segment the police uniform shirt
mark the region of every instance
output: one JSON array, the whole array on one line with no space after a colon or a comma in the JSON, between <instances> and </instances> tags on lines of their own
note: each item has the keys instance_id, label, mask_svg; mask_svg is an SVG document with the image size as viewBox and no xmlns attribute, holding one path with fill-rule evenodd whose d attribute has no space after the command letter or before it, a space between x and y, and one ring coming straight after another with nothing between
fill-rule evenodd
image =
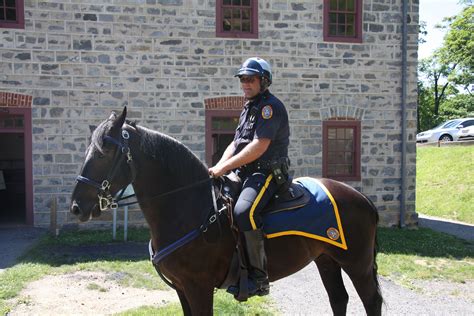
<instances>
[{"instance_id":1,"label":"police uniform shirt","mask_svg":"<svg viewBox=\"0 0 474 316\"><path fill-rule=\"evenodd\" d=\"M258 160L268 161L288 156L289 134L289 130L288 115L285 107L282 102L267 90L262 94L260 94L257 98L246 103L240 117L238 126L234 137L235 147L234 155L238 154L241 150L255 138L263 138L270 139L271 143L266 151Z\"/></svg>"}]
</instances>

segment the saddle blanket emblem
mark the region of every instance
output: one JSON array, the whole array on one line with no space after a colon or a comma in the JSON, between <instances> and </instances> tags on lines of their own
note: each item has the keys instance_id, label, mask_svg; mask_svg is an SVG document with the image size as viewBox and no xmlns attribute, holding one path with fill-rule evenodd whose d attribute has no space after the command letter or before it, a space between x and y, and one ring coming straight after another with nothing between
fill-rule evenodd
<instances>
[{"instance_id":1,"label":"saddle blanket emblem","mask_svg":"<svg viewBox=\"0 0 474 316\"><path fill-rule=\"evenodd\" d=\"M300 208L272 213L263 214L263 227L267 238L274 238L287 235L298 235L323 241L343 249L347 251L347 246L339 214L339 210L333 197L326 187L317 179L306 177L296 179L294 181L310 192L312 196L310 202L306 205Z\"/></svg>"}]
</instances>

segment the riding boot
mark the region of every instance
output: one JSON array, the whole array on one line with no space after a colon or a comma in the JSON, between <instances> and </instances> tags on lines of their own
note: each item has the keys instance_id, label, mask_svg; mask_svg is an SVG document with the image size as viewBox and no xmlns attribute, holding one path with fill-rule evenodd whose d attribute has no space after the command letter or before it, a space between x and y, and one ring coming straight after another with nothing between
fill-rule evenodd
<instances>
[{"instance_id":1,"label":"riding boot","mask_svg":"<svg viewBox=\"0 0 474 316\"><path fill-rule=\"evenodd\" d=\"M264 238L263 231L260 229L253 230L244 232L245 246L249 262L250 269L249 274L249 296L257 295L261 296L269 294L269 289L270 289L267 271L267 260L264 247Z\"/></svg>"},{"instance_id":2,"label":"riding boot","mask_svg":"<svg viewBox=\"0 0 474 316\"><path fill-rule=\"evenodd\" d=\"M269 282L266 267L267 262L264 247L264 237L261 229L257 229L255 230L243 232L243 238L245 242L245 249L248 260L248 268L249 272L248 279L248 298L257 295L261 296L269 294ZM241 292L238 285L233 285L227 289L227 292L232 293L238 300L239 293Z\"/></svg>"}]
</instances>

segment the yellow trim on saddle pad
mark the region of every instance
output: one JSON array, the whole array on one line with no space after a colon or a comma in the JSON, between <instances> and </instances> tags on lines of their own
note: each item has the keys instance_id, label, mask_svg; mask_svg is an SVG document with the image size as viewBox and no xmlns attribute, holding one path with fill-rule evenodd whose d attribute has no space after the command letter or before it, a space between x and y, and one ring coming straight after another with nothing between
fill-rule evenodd
<instances>
[{"instance_id":1,"label":"yellow trim on saddle pad","mask_svg":"<svg viewBox=\"0 0 474 316\"><path fill-rule=\"evenodd\" d=\"M338 227L337 228L338 234L339 232L341 243L337 242L329 238L305 232L293 230L280 232L266 235L266 238L274 238L289 235L297 235L318 240L323 241L343 249L346 250L348 249L345 238L341 222L338 208L333 196L320 180L316 179L311 179L318 183L318 184L323 190L327 195L331 202L333 206L336 219ZM336 228L331 228L334 230Z\"/></svg>"},{"instance_id":2,"label":"yellow trim on saddle pad","mask_svg":"<svg viewBox=\"0 0 474 316\"><path fill-rule=\"evenodd\" d=\"M257 229L254 218L254 212L262 197L268 187L271 180L272 180L273 176L274 175L270 174L267 179L264 185L258 195L251 208L249 216L250 222L253 230Z\"/></svg>"}]
</instances>

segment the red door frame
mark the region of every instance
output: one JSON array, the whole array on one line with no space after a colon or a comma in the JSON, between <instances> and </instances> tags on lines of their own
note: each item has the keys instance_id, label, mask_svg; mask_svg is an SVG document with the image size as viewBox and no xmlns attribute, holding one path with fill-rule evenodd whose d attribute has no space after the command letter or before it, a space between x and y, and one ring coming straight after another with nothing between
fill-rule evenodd
<instances>
[{"instance_id":1,"label":"red door frame","mask_svg":"<svg viewBox=\"0 0 474 316\"><path fill-rule=\"evenodd\" d=\"M25 193L26 199L25 203L26 209L25 211L26 225L34 225L33 210L33 192L32 159L32 121L31 108L21 107L12 107L0 107L0 112L9 115L19 115L23 116L24 123L23 124L23 128L0 128L0 133L23 133L24 137L24 151L25 173Z\"/></svg>"}]
</instances>

